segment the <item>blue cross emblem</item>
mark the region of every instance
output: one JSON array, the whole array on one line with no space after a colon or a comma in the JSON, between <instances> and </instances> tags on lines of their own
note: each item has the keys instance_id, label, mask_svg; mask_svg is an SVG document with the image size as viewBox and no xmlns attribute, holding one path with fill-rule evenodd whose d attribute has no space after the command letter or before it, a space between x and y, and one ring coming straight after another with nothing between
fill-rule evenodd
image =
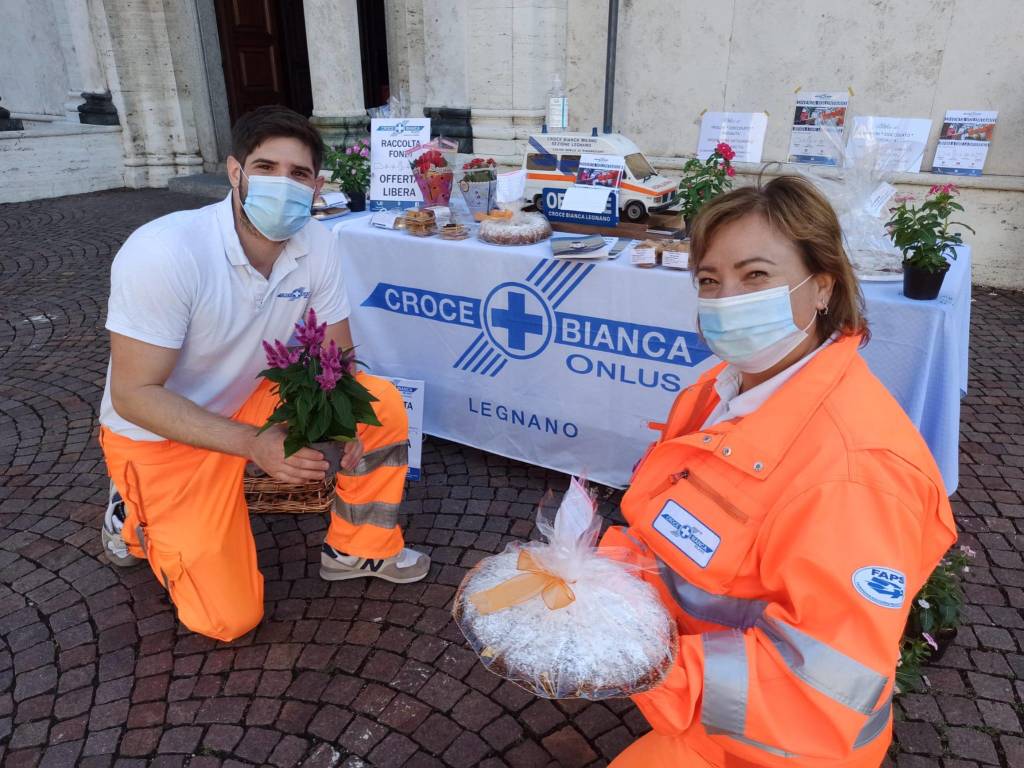
<instances>
[{"instance_id":1,"label":"blue cross emblem","mask_svg":"<svg viewBox=\"0 0 1024 768\"><path fill-rule=\"evenodd\" d=\"M490 326L506 329L508 336L508 346L516 350L522 351L526 349L526 342L527 334L541 335L543 331L543 315L527 313L525 303L526 295L521 292L510 291L507 295L508 303L507 309L492 308Z\"/></svg>"}]
</instances>

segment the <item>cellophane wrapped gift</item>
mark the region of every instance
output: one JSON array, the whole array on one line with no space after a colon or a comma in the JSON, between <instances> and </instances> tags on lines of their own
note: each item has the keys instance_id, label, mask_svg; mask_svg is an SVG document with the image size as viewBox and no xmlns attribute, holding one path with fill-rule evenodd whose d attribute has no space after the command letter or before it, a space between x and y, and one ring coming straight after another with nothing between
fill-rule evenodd
<instances>
[{"instance_id":1,"label":"cellophane wrapped gift","mask_svg":"<svg viewBox=\"0 0 1024 768\"><path fill-rule=\"evenodd\" d=\"M454 166L456 159L458 146L456 142L440 137L426 143L413 147L406 151L406 156L410 161L415 181L424 199L423 206L448 206L450 201L454 176Z\"/></svg>"},{"instance_id":2,"label":"cellophane wrapped gift","mask_svg":"<svg viewBox=\"0 0 1024 768\"><path fill-rule=\"evenodd\" d=\"M836 166L797 165L798 172L814 183L829 200L839 219L847 252L855 270L861 274L902 273L902 256L893 244L886 229L886 222L889 217L889 200L896 191L891 185L900 156L883 143L864 139L844 144L842 134L825 131L824 135L831 145L830 153L836 158Z\"/></svg>"},{"instance_id":3,"label":"cellophane wrapped gift","mask_svg":"<svg viewBox=\"0 0 1024 768\"><path fill-rule=\"evenodd\" d=\"M595 547L601 524L593 501L581 483L573 479L553 520L538 514L538 529L545 541L512 544L501 554L483 559L466 575L455 598L452 615L487 669L541 697L597 699L626 696L648 690L661 682L674 661L678 641L676 625L653 588L641 578L637 566L628 564L624 555Z\"/></svg>"}]
</instances>

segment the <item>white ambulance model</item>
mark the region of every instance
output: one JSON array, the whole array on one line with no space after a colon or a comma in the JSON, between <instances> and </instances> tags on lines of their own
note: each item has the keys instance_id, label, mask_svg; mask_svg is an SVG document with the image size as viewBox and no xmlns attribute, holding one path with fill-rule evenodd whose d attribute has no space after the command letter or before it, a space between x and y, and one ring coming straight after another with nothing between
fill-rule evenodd
<instances>
[{"instance_id":1,"label":"white ambulance model","mask_svg":"<svg viewBox=\"0 0 1024 768\"><path fill-rule=\"evenodd\" d=\"M543 133L530 136L523 164L526 175L525 198L541 208L544 188L566 189L574 183L582 154L620 155L624 159L625 171L619 186L619 206L623 217L631 221L638 221L651 212L659 212L668 209L678 201L677 189L679 181L658 174L644 155L632 141L620 134L599 134L595 130L591 133Z\"/></svg>"}]
</instances>

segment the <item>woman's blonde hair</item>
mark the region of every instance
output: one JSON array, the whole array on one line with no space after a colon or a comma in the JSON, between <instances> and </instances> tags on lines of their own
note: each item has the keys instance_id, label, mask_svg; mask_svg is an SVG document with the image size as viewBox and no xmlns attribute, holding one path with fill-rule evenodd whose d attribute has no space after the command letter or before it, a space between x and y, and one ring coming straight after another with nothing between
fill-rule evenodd
<instances>
[{"instance_id":1,"label":"woman's blonde hair","mask_svg":"<svg viewBox=\"0 0 1024 768\"><path fill-rule=\"evenodd\" d=\"M816 326L820 342L837 331L842 335L863 335L865 343L869 337L863 295L843 246L842 234L838 219L829 202L817 188L803 177L783 174L763 186L741 187L714 199L700 210L693 223L690 250L690 267L694 276L717 232L730 223L751 214L762 215L771 228L795 245L802 255L805 266L813 275L828 274L834 278L834 287L825 312L820 312Z\"/></svg>"}]
</instances>

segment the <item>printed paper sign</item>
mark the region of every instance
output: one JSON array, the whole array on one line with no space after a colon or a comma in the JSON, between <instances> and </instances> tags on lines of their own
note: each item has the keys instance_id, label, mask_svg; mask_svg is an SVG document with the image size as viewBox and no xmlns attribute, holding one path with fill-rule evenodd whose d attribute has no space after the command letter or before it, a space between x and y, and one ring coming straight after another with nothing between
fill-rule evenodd
<instances>
[{"instance_id":1,"label":"printed paper sign","mask_svg":"<svg viewBox=\"0 0 1024 768\"><path fill-rule=\"evenodd\" d=\"M920 172L931 125L931 119L869 116L858 116L853 118L847 149L848 158L854 161L870 153L876 153L875 165L877 169L888 171Z\"/></svg>"},{"instance_id":2,"label":"printed paper sign","mask_svg":"<svg viewBox=\"0 0 1024 768\"><path fill-rule=\"evenodd\" d=\"M430 141L430 118L376 118L371 120L370 163L371 167L370 210L375 211L415 207L424 199L415 181L409 160L405 154L406 150Z\"/></svg>"},{"instance_id":3,"label":"printed paper sign","mask_svg":"<svg viewBox=\"0 0 1024 768\"><path fill-rule=\"evenodd\" d=\"M703 115L696 157L705 161L712 153L719 142L727 142L736 153L734 161L757 163L761 161L768 116L763 112L744 113L734 112L708 112Z\"/></svg>"},{"instance_id":4,"label":"printed paper sign","mask_svg":"<svg viewBox=\"0 0 1024 768\"><path fill-rule=\"evenodd\" d=\"M424 402L424 382L420 380L387 377L388 381L395 385L402 397L405 405L409 428L409 460L407 478L412 481L417 481L421 479Z\"/></svg>"},{"instance_id":5,"label":"printed paper sign","mask_svg":"<svg viewBox=\"0 0 1024 768\"><path fill-rule=\"evenodd\" d=\"M617 189L624 172L624 160L623 156L593 154L583 154L580 159L575 184L585 186L596 186Z\"/></svg>"},{"instance_id":6,"label":"printed paper sign","mask_svg":"<svg viewBox=\"0 0 1024 768\"><path fill-rule=\"evenodd\" d=\"M947 111L939 135L939 139L933 162L933 171L937 173L960 175L981 175L993 135L998 112L994 111Z\"/></svg>"},{"instance_id":7,"label":"printed paper sign","mask_svg":"<svg viewBox=\"0 0 1024 768\"><path fill-rule=\"evenodd\" d=\"M848 91L832 92L800 93L797 97L792 127L788 162L837 165L838 155L837 147L841 145L841 136L844 129L849 100Z\"/></svg>"},{"instance_id":8,"label":"printed paper sign","mask_svg":"<svg viewBox=\"0 0 1024 768\"><path fill-rule=\"evenodd\" d=\"M498 203L508 203L519 202L524 199L526 178L526 172L523 168L510 172L497 174L497 178L496 199Z\"/></svg>"}]
</instances>

